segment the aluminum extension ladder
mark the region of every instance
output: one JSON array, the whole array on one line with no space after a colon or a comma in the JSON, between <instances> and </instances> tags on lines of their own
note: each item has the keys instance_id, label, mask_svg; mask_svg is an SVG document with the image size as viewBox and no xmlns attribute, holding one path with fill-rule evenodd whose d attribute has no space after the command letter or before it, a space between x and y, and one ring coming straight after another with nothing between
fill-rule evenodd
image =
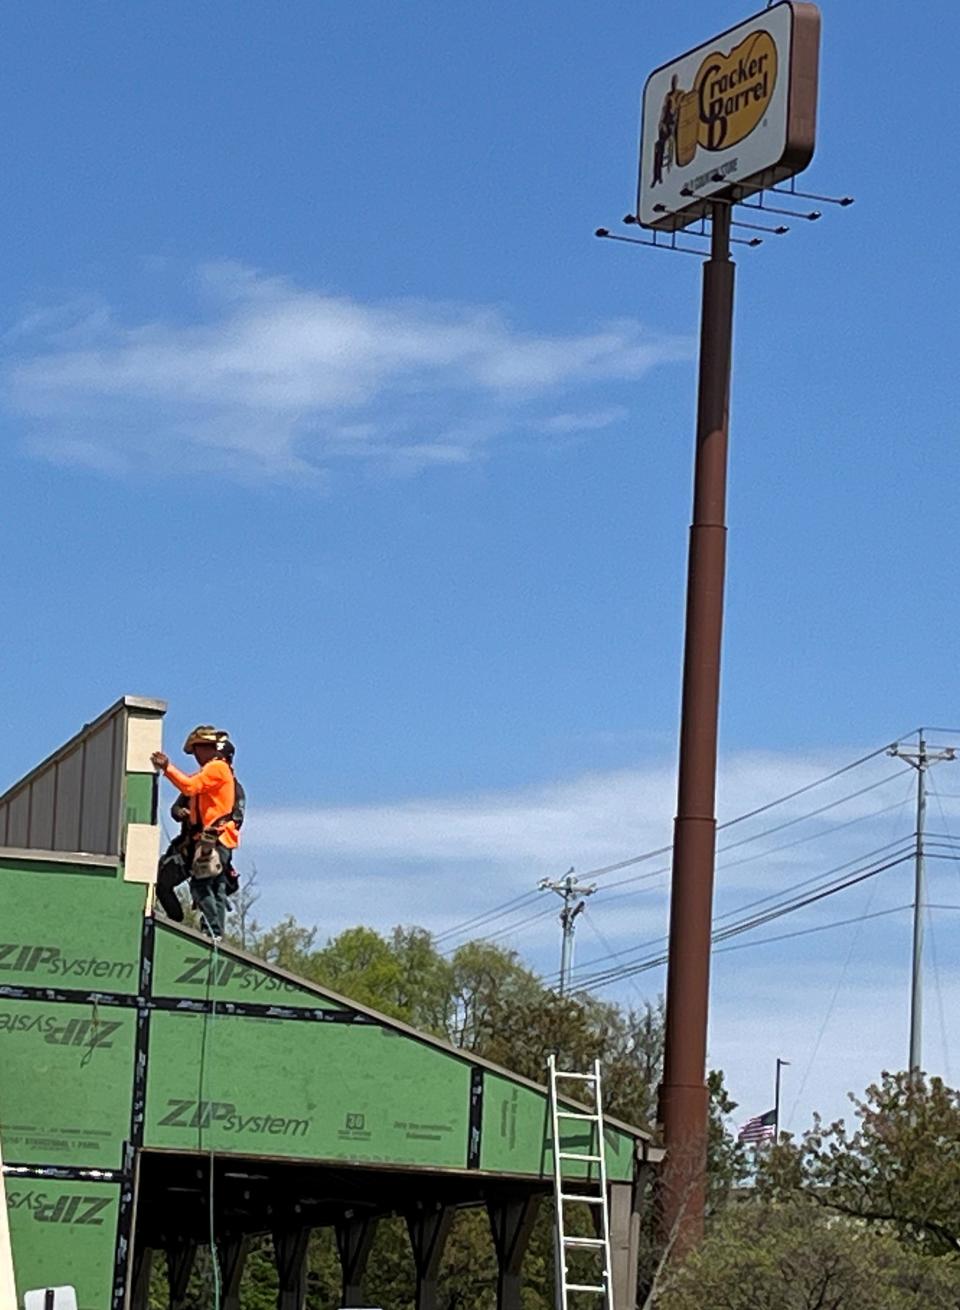
<instances>
[{"instance_id":1,"label":"aluminum extension ladder","mask_svg":"<svg viewBox=\"0 0 960 1310\"><path fill-rule=\"evenodd\" d=\"M604 1138L600 1062L595 1060L591 1074L564 1072L557 1069L555 1057L552 1053L548 1059L550 1104L553 1139L553 1152L557 1281L557 1310L568 1310L569 1292L581 1292L603 1297L604 1310L613 1310L611 1278L611 1259ZM575 1203L586 1204L599 1211L600 1221L596 1226L601 1236L581 1237L569 1235L566 1230L565 1208ZM577 1249L593 1251L602 1261L602 1270L598 1273L596 1282L570 1282L567 1265L568 1253ZM557 1084L580 1083L589 1104L588 1095L592 1089L592 1109L575 1111L561 1108ZM561 1149L561 1123L581 1123L590 1143L584 1151L566 1151ZM569 1165L579 1163L587 1166L585 1178L571 1177ZM567 1190L573 1180L585 1187L583 1191Z\"/></svg>"}]
</instances>

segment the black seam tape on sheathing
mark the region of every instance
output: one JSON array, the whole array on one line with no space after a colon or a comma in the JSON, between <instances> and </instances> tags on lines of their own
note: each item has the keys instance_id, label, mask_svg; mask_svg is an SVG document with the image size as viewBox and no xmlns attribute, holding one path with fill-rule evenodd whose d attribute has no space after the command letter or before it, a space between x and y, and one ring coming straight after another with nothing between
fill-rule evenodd
<instances>
[{"instance_id":1,"label":"black seam tape on sheathing","mask_svg":"<svg viewBox=\"0 0 960 1310\"><path fill-rule=\"evenodd\" d=\"M382 1021L371 1016L348 1010L332 1010L289 1007L219 999L213 1000L156 996L150 1000L150 1008L158 1011L202 1014L210 1012L215 1003L217 1016L257 1017L274 1019L341 1024L361 1026L382 1026Z\"/></svg>"},{"instance_id":2,"label":"black seam tape on sheathing","mask_svg":"<svg viewBox=\"0 0 960 1310\"><path fill-rule=\"evenodd\" d=\"M52 1165L12 1162L3 1165L2 1171L5 1178L16 1177L45 1178L64 1181L83 1181L113 1183L119 1183L130 1177L128 1170L110 1170L91 1167Z\"/></svg>"},{"instance_id":3,"label":"black seam tape on sheathing","mask_svg":"<svg viewBox=\"0 0 960 1310\"><path fill-rule=\"evenodd\" d=\"M54 1003L108 1006L116 1006L130 1008L138 1004L138 996L120 994L37 987L27 987L7 984L0 986L0 999L35 1001Z\"/></svg>"},{"instance_id":4,"label":"black seam tape on sheathing","mask_svg":"<svg viewBox=\"0 0 960 1310\"><path fill-rule=\"evenodd\" d=\"M0 999L35 1002L104 1006L188 1013L210 1013L213 1003L203 999L157 996L149 997L58 989L1 985ZM216 1015L226 1015L365 1026L380 1026L381 1020L352 1010L329 1010L316 1008L290 1007L216 999Z\"/></svg>"},{"instance_id":5,"label":"black seam tape on sheathing","mask_svg":"<svg viewBox=\"0 0 960 1310\"><path fill-rule=\"evenodd\" d=\"M471 1083L470 1094L467 1168L476 1169L480 1167L480 1157L481 1149L484 1083L484 1069L474 1066L471 1070Z\"/></svg>"}]
</instances>

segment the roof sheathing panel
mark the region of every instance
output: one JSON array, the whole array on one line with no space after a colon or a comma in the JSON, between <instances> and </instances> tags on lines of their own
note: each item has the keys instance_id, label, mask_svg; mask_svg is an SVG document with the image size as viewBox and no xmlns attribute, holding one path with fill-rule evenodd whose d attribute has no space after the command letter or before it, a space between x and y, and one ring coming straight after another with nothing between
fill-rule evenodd
<instances>
[{"instance_id":1,"label":"roof sheathing panel","mask_svg":"<svg viewBox=\"0 0 960 1310\"><path fill-rule=\"evenodd\" d=\"M208 975L223 979L223 985L232 980L234 987L237 975L228 973L228 962L246 965L257 982L248 982L245 995L234 999L256 1003L257 998L249 992L252 986L259 985L263 996L268 985L259 978L271 978L292 988L300 1003L307 997L313 1007L332 1006L353 1016L359 1021L371 1022L439 1052L451 1061L484 1071L486 1086L499 1087L498 1081L533 1094L533 1099L524 1103L538 1107L538 1113L545 1113L547 1091L545 1087L432 1035L424 1033L394 1018L384 1015L276 966L267 964L234 947L220 947L218 963L203 966L202 955L212 956L212 948L205 937L191 929L158 921L161 954L171 948L168 938L193 944L190 955L194 977L190 994L200 1000ZM605 1115L608 1146L616 1136L618 1142L617 1153L622 1154L625 1141L630 1143L628 1177L633 1165L633 1142L651 1143L653 1133ZM271 993L266 1003L279 1006L291 1004L276 993ZM539 1167L522 1172L540 1174ZM163 994L159 986L155 986L155 995ZM187 984L180 983L182 994Z\"/></svg>"},{"instance_id":2,"label":"roof sheathing panel","mask_svg":"<svg viewBox=\"0 0 960 1310\"><path fill-rule=\"evenodd\" d=\"M250 958L240 958L235 954L221 949L215 957L208 942L194 935L187 936L158 919L152 990L154 996L202 1001L215 1000L320 1010L344 1010L343 1005L315 992L296 985Z\"/></svg>"},{"instance_id":3,"label":"roof sheathing panel","mask_svg":"<svg viewBox=\"0 0 960 1310\"><path fill-rule=\"evenodd\" d=\"M372 1024L306 1023L244 1015L162 1012L152 1017L147 1088L145 1146L312 1160L329 1160L435 1168L466 1169L470 1082L470 1069L428 1046L402 1038L391 1029Z\"/></svg>"}]
</instances>

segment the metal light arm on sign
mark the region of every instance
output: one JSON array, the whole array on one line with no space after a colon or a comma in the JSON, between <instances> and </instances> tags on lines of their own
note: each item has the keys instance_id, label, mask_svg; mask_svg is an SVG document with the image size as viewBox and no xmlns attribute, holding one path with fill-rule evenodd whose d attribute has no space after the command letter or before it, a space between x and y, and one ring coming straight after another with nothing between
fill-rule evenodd
<instances>
[{"instance_id":1,"label":"metal light arm on sign","mask_svg":"<svg viewBox=\"0 0 960 1310\"><path fill-rule=\"evenodd\" d=\"M796 189L795 178L791 178L789 187L785 188L774 186L768 188L772 193L793 196L803 199L814 200L819 202L832 204L842 207L847 207L855 203L855 198L848 195L838 197L822 194L806 192Z\"/></svg>"},{"instance_id":2,"label":"metal light arm on sign","mask_svg":"<svg viewBox=\"0 0 960 1310\"><path fill-rule=\"evenodd\" d=\"M784 235L790 230L786 225L770 226L732 220L732 226L740 227L775 235ZM709 234L706 229L706 215L700 221L700 230L685 229L687 236L691 235L707 237ZM623 217L622 221L626 226L635 225L639 226L639 220L634 214L628 214Z\"/></svg>"},{"instance_id":3,"label":"metal light arm on sign","mask_svg":"<svg viewBox=\"0 0 960 1310\"><path fill-rule=\"evenodd\" d=\"M692 254L704 258L710 253L706 247L678 245L676 230L663 235L654 229L650 240L622 236L611 233L607 228L597 228L593 234L597 237L674 253ZM761 237L743 238L728 236L729 243L754 248L764 243ZM686 230L684 235L689 238L710 240L710 233L707 229L705 221L701 221L699 230ZM625 224L637 223L636 219L627 215L623 220ZM756 230L775 232L778 229L766 228L757 225Z\"/></svg>"},{"instance_id":4,"label":"metal light arm on sign","mask_svg":"<svg viewBox=\"0 0 960 1310\"><path fill-rule=\"evenodd\" d=\"M669 242L622 236L612 233L607 228L597 228L593 234L597 237L672 253L680 253L693 255L703 258L706 252L701 248L680 246L675 243L676 233L671 234L675 241Z\"/></svg>"}]
</instances>

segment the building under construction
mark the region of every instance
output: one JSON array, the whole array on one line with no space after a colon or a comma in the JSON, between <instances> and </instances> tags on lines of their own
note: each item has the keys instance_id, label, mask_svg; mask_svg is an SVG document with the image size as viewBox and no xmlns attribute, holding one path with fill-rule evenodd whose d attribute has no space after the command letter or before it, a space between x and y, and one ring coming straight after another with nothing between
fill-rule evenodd
<instances>
[{"instance_id":1,"label":"building under construction","mask_svg":"<svg viewBox=\"0 0 960 1310\"><path fill-rule=\"evenodd\" d=\"M162 1255L169 1273L173 1307L182 1296L198 1247L217 1243L224 1310L240 1310L243 1257L251 1236L272 1235L281 1310L301 1310L305 1296L307 1243L313 1228L334 1227L342 1266L342 1305L364 1306L363 1272L378 1218L400 1214L406 1219L417 1278L417 1310L432 1306L444 1241L457 1208L485 1207L497 1260L497 1305L519 1310L523 1253L538 1204L553 1188L553 1140L546 1088L224 945L218 950L192 930L154 917L154 885L159 851L158 780L149 757L162 746L164 702L125 696L0 796L0 1141L6 1207L0 1206L0 1310L23 1308L25 1295L39 1291L39 1306L55 1303L43 1289L73 1288L78 1310L146 1310L151 1262ZM614 1310L632 1310L635 1298L640 1199L655 1150L647 1132L608 1118L604 1122ZM559 1139L562 1153L590 1153L584 1125L571 1118ZM596 1188L595 1165L580 1163L569 1188Z\"/></svg>"}]
</instances>

